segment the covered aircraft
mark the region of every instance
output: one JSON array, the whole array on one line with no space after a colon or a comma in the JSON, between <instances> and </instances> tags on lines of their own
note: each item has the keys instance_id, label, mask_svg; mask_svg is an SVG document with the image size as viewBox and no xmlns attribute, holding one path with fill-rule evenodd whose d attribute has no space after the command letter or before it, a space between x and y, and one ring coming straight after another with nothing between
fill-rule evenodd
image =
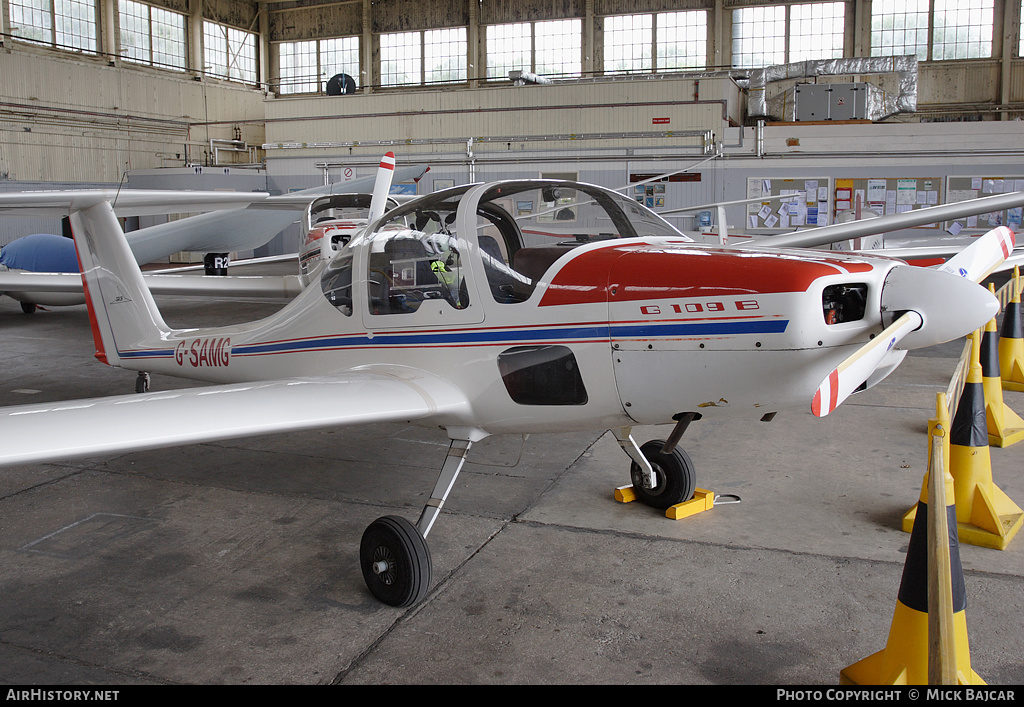
<instances>
[{"instance_id":1,"label":"covered aircraft","mask_svg":"<svg viewBox=\"0 0 1024 707\"><path fill-rule=\"evenodd\" d=\"M1012 249L1012 234L1004 228L979 239L950 266L959 274L866 255L765 247L697 245L634 200L598 186L553 180L515 180L455 187L410 201L389 211L348 241L295 299L268 318L228 327L174 330L164 322L107 199L69 203L99 360L109 365L208 381L210 386L176 391L11 407L0 410L0 465L26 464L254 435L382 421L401 421L445 429L452 443L434 488L416 524L396 515L383 516L365 529L359 558L368 589L384 603L405 607L423 599L431 583L428 537L473 444L490 435L610 428L630 461L630 478L640 501L664 509L692 496L696 477L688 457L677 444L688 424L703 418L770 419L776 412L804 408L826 416L854 390L877 383L901 362L907 350L961 337L988 322L999 308L993 295L976 283ZM637 444L630 431L635 424L675 424L669 439Z\"/></svg>"}]
</instances>

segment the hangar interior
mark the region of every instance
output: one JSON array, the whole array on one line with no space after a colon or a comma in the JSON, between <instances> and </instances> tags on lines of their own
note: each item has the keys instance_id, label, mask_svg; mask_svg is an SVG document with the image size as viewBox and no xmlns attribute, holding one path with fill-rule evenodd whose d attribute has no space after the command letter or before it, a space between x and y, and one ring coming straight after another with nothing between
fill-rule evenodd
<instances>
[{"instance_id":1,"label":"hangar interior","mask_svg":"<svg viewBox=\"0 0 1024 707\"><path fill-rule=\"evenodd\" d=\"M43 186L128 184L146 187L263 189L279 193L372 173L381 152L394 149L400 163L429 163L431 171L418 190L507 176L567 175L613 188L627 187L641 176L688 171L663 183L650 203L659 211L744 198L762 180L816 181L826 200L817 211L821 225L847 204L835 191L865 179L919 179L917 198L902 192L900 207L955 200L972 186L959 177L985 177L980 195L1021 177L1016 127L1024 105L1020 2L992 0L971 3L895 2L759 3L646 0L638 5L611 0L430 2L351 0L332 2L5 0L0 5L2 52L0 188L11 190ZM727 210L728 226L743 231L770 232L774 230L739 206ZM295 230L266 247L264 254L295 252L300 235ZM0 245L35 224L9 219L0 229ZM670 214L674 225L693 229L697 215Z\"/></svg>"},{"instance_id":2,"label":"hangar interior","mask_svg":"<svg viewBox=\"0 0 1024 707\"><path fill-rule=\"evenodd\" d=\"M385 508L410 513L444 457L445 434L395 424L190 447L19 469L0 477L1 549L7 568L0 618L0 682L163 684L188 683L835 683L840 669L884 646L908 543L897 519L917 499L927 455L922 434L960 353L960 342L915 356L887 382L843 406L826 428L806 413L764 424L696 423L685 444L719 493L743 498L693 521L673 523L611 500L612 489L629 479L620 448L604 433L489 440L478 447L433 543L438 589L425 606L402 612L381 607L362 589L353 548L366 521ZM682 207L799 191L799 219L741 205L725 210L729 233L768 234L834 222L857 204L888 214L1023 188L1024 32L1020 0L840 0L836 2L702 0L0 0L0 191L108 187L286 192L374 174L382 152L431 167L411 192L508 177L564 177L624 190L685 231L695 231L702 215ZM130 377L96 363L84 308L31 319L1 299L6 405L128 392ZM1003 552L965 546L974 668L993 685L1024 682L1021 540ZM267 315L281 304L169 300L167 320L215 324ZM928 242L1022 224L1020 209L896 232L900 242ZM1024 501L1021 451L993 450L993 470L1006 494ZM35 232L61 232L54 219L0 217L0 245ZM303 236L294 226L254 254L292 254Z\"/></svg>"}]
</instances>

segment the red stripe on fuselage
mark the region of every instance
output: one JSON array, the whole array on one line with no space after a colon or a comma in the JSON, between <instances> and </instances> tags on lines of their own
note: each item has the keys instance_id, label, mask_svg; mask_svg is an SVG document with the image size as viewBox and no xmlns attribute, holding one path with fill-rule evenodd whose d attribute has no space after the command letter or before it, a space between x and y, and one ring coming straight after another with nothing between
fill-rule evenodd
<instances>
[{"instance_id":1,"label":"red stripe on fuselage","mask_svg":"<svg viewBox=\"0 0 1024 707\"><path fill-rule=\"evenodd\" d=\"M698 248L676 248L634 244L608 247L581 252L555 274L539 306L651 299L736 296L806 291L815 280L823 276L869 272L873 266L855 258L804 256L797 254Z\"/></svg>"},{"instance_id":2,"label":"red stripe on fuselage","mask_svg":"<svg viewBox=\"0 0 1024 707\"><path fill-rule=\"evenodd\" d=\"M106 356L97 320L97 313L92 301L86 277L76 242L75 245L79 269L81 275L84 295L87 306L94 343L96 350L94 356L100 361L105 364L110 365Z\"/></svg>"}]
</instances>

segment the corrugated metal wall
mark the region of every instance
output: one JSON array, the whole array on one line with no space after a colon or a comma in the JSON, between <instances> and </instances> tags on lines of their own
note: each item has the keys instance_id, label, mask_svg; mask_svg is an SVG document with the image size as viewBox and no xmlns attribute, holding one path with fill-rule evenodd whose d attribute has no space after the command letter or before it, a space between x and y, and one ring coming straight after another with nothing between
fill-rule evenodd
<instances>
[{"instance_id":1,"label":"corrugated metal wall","mask_svg":"<svg viewBox=\"0 0 1024 707\"><path fill-rule=\"evenodd\" d=\"M237 125L244 139L257 144L263 141L263 93L251 88L212 81L200 81L134 66L123 71L103 60L80 57L72 59L21 47L16 51L0 53L0 74L4 77L0 95L0 178L14 180L68 182L117 182L126 169L184 165L190 161L202 161L210 138L232 139Z\"/></svg>"}]
</instances>

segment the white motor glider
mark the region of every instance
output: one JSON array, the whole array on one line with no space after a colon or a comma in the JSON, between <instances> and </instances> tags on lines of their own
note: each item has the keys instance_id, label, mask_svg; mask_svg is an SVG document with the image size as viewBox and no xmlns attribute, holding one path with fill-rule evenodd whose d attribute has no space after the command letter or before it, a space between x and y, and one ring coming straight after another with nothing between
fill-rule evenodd
<instances>
[{"instance_id":1,"label":"white motor glider","mask_svg":"<svg viewBox=\"0 0 1024 707\"><path fill-rule=\"evenodd\" d=\"M209 387L0 409L0 465L26 464L270 433L381 421L397 421L444 428L452 442L438 479L417 523L387 515L366 528L359 558L369 591L388 604L406 607L423 599L432 579L427 537L473 444L489 435L611 429L631 461L630 476L640 501L662 509L689 499L696 487L693 466L677 442L688 424L701 418L770 419L778 411L809 408L826 415L853 390L876 383L899 364L908 349L958 338L986 324L999 310L993 294L975 282L1012 249L1012 234L1002 228L976 241L955 266L964 276L866 255L794 249L697 245L633 199L594 185L551 180L513 180L451 188L401 204L352 237L294 300L266 319L227 327L173 330L164 322L108 201L69 205L100 360L112 366L210 381ZM633 425L675 423L668 441L634 442Z\"/></svg>"}]
</instances>

